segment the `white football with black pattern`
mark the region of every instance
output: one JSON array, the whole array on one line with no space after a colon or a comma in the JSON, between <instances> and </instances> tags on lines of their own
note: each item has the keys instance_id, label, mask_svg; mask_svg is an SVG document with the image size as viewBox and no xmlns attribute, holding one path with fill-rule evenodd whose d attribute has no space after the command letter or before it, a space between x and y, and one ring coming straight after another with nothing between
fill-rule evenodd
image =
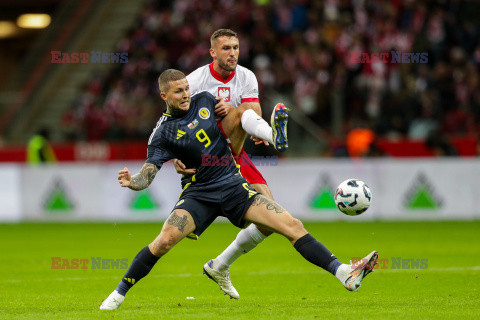
<instances>
[{"instance_id":1,"label":"white football with black pattern","mask_svg":"<svg viewBox=\"0 0 480 320\"><path fill-rule=\"evenodd\" d=\"M369 208L372 198L372 194L369 188L363 181L356 179L347 179L340 184L336 190L334 199L337 207L341 212L347 215L354 216L359 215L363 213Z\"/></svg>"}]
</instances>

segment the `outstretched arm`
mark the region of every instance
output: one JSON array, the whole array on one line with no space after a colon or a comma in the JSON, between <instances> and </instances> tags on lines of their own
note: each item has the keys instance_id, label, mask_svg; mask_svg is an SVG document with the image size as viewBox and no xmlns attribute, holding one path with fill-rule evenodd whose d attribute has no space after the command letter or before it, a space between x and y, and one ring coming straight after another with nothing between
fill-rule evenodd
<instances>
[{"instance_id":1,"label":"outstretched arm","mask_svg":"<svg viewBox=\"0 0 480 320\"><path fill-rule=\"evenodd\" d=\"M119 182L122 187L127 187L133 190L138 191L142 190L148 187L151 183L155 177L156 173L159 171L159 167L153 164L149 163L145 163L141 169L140 172L132 176L127 168L120 170L118 174L118 178Z\"/></svg>"}]
</instances>

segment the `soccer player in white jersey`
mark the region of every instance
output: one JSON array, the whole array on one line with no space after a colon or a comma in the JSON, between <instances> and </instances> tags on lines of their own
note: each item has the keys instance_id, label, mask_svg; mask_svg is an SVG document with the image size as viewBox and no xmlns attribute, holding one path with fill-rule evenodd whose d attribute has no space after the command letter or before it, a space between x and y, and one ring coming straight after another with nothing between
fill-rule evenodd
<instances>
[{"instance_id":1,"label":"soccer player in white jersey","mask_svg":"<svg viewBox=\"0 0 480 320\"><path fill-rule=\"evenodd\" d=\"M248 104L252 109L242 115L242 123L247 123L245 118L250 117L261 119L261 108L259 102L258 82L252 71L237 64L239 53L239 42L237 34L233 31L228 29L219 29L212 34L210 53L214 62L197 69L187 76L188 81L192 95L202 91L207 91L216 96L219 103L216 107L216 114L222 117L226 116L233 108ZM204 265L204 273L218 284L222 290L232 298L239 299L239 294L232 284L229 273L229 266L242 255L250 251L273 232L259 228L253 224L239 232L236 238L221 254ZM249 183L252 187L265 196L273 200L271 192L264 178L251 161L242 146L246 136L242 139L236 139L240 144L230 146L234 155L241 167L241 174ZM276 113L286 112L286 107L281 103L276 105L272 113L271 121L274 137L268 142L273 144L277 150L284 151L288 145L286 139L286 128L275 128L274 121ZM178 173L185 174L194 174L196 169L188 169L179 161L175 159L174 163ZM222 123L218 123L223 132ZM237 134L244 134L242 131Z\"/></svg>"}]
</instances>

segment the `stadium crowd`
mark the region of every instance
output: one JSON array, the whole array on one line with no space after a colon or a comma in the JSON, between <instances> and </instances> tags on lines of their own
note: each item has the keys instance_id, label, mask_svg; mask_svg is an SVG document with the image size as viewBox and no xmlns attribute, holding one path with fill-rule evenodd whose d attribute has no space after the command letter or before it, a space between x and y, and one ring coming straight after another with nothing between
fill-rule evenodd
<instances>
[{"instance_id":1,"label":"stadium crowd","mask_svg":"<svg viewBox=\"0 0 480 320\"><path fill-rule=\"evenodd\" d=\"M344 121L342 126L344 134L359 125L369 127L378 137L424 139L432 135L463 135L480 133L480 92L479 87L480 41L477 6L468 1L334 0L262 0L236 2L232 0L204 1L179 0L175 1L157 0L149 3L141 13L135 24L116 45L115 52L128 52L128 64L116 64L107 72L94 75L82 88L63 120L63 129L69 139L95 140L142 139L149 135L160 114L157 77L165 68L177 68L187 73L211 61L208 51L210 34L219 27L231 28L240 35L240 64L254 71L259 82L261 101L267 92L274 91L290 94L297 108L328 132L332 129L331 110L338 107L343 108ZM428 54L428 63L362 63L352 58L352 52L373 53L397 51ZM272 107L262 104L266 111Z\"/></svg>"}]
</instances>

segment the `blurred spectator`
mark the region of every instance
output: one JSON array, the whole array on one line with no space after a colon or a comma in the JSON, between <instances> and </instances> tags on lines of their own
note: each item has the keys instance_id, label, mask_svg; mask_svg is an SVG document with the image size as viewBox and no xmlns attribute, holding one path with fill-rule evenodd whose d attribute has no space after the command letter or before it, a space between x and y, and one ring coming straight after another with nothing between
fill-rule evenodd
<instances>
[{"instance_id":1,"label":"blurred spectator","mask_svg":"<svg viewBox=\"0 0 480 320\"><path fill-rule=\"evenodd\" d=\"M441 134L437 131L432 131L429 135L426 140L426 146L432 150L435 156L456 156L458 155L457 151L453 145L449 142L447 137Z\"/></svg>"},{"instance_id":2,"label":"blurred spectator","mask_svg":"<svg viewBox=\"0 0 480 320\"><path fill-rule=\"evenodd\" d=\"M27 162L32 165L36 165L40 163L55 162L57 160L54 152L49 142L50 134L48 129L43 129L39 130L39 132L30 139L27 146Z\"/></svg>"},{"instance_id":3,"label":"blurred spectator","mask_svg":"<svg viewBox=\"0 0 480 320\"><path fill-rule=\"evenodd\" d=\"M369 152L371 146L375 139L375 135L373 131L369 129L365 128L355 128L348 133L346 140L346 144L348 152L351 157L359 157L366 156Z\"/></svg>"}]
</instances>

